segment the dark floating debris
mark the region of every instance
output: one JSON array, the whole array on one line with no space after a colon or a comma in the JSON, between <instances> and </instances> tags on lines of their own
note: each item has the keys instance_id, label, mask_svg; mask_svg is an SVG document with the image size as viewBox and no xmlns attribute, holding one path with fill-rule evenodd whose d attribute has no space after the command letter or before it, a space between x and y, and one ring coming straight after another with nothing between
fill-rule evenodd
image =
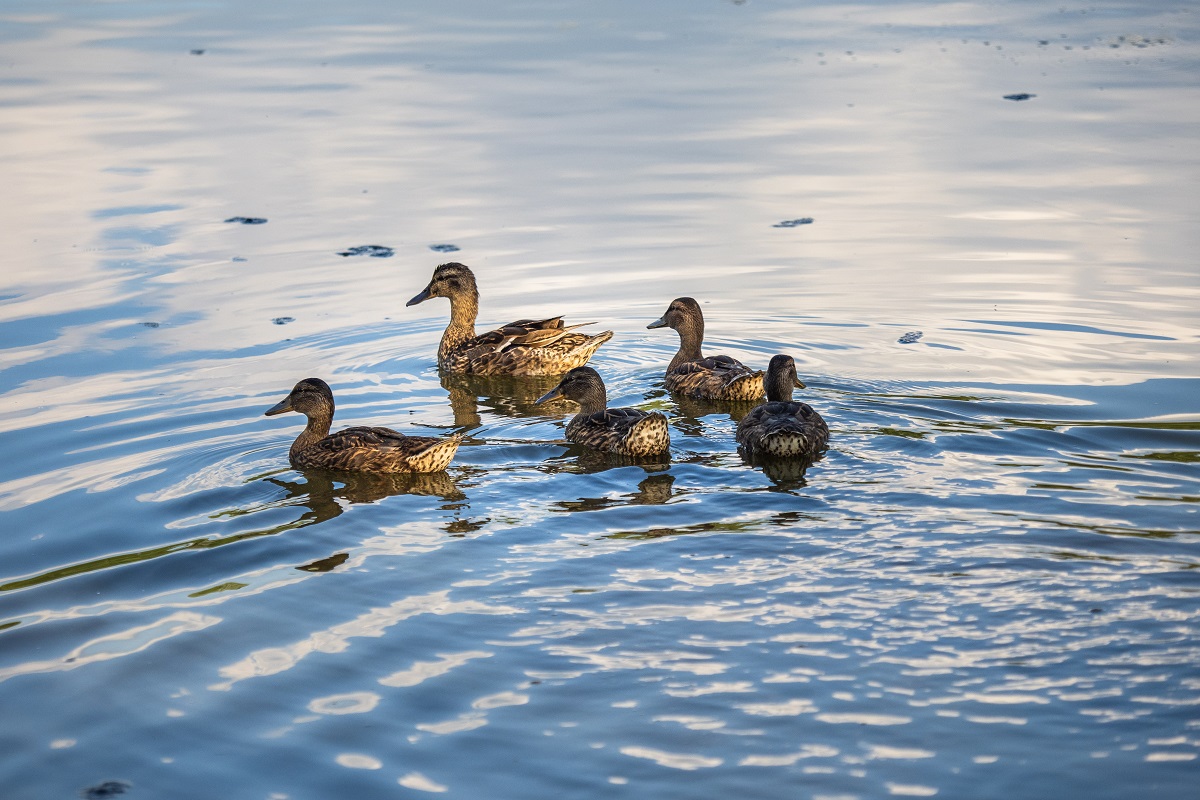
<instances>
[{"instance_id":1,"label":"dark floating debris","mask_svg":"<svg viewBox=\"0 0 1200 800\"><path fill-rule=\"evenodd\" d=\"M223 220L227 223L237 223L247 225L258 225L267 223L268 219L257 217L236 216Z\"/></svg>"},{"instance_id":2,"label":"dark floating debris","mask_svg":"<svg viewBox=\"0 0 1200 800\"><path fill-rule=\"evenodd\" d=\"M190 50L190 55L198 56L203 55L206 51L203 49L194 49Z\"/></svg>"},{"instance_id":3,"label":"dark floating debris","mask_svg":"<svg viewBox=\"0 0 1200 800\"><path fill-rule=\"evenodd\" d=\"M147 328L156 328L160 327L160 323L152 321L146 321L139 324Z\"/></svg>"},{"instance_id":4,"label":"dark floating debris","mask_svg":"<svg viewBox=\"0 0 1200 800\"><path fill-rule=\"evenodd\" d=\"M249 260L244 257L239 256L235 256L230 260L233 262L245 262Z\"/></svg>"},{"instance_id":5,"label":"dark floating debris","mask_svg":"<svg viewBox=\"0 0 1200 800\"><path fill-rule=\"evenodd\" d=\"M376 245L366 245L348 248L347 250L338 252L337 254L344 257L365 255L371 257L384 258L393 256L394 250L388 247Z\"/></svg>"},{"instance_id":6,"label":"dark floating debris","mask_svg":"<svg viewBox=\"0 0 1200 800\"><path fill-rule=\"evenodd\" d=\"M1036 94L1026 93L1015 93L1013 94L1005 95L1003 99L1014 101L1023 101L1028 100L1037 96Z\"/></svg>"},{"instance_id":7,"label":"dark floating debris","mask_svg":"<svg viewBox=\"0 0 1200 800\"><path fill-rule=\"evenodd\" d=\"M277 325L284 325L294 321L294 318L289 316L283 316L272 319L272 322Z\"/></svg>"},{"instance_id":8,"label":"dark floating debris","mask_svg":"<svg viewBox=\"0 0 1200 800\"><path fill-rule=\"evenodd\" d=\"M806 217L795 219L782 221L773 225L776 228L792 228L813 223L815 221L810 217Z\"/></svg>"},{"instance_id":9,"label":"dark floating debris","mask_svg":"<svg viewBox=\"0 0 1200 800\"><path fill-rule=\"evenodd\" d=\"M439 252L456 252L460 250L460 248L453 244L435 244L429 246L432 251Z\"/></svg>"},{"instance_id":10,"label":"dark floating debris","mask_svg":"<svg viewBox=\"0 0 1200 800\"><path fill-rule=\"evenodd\" d=\"M1113 40L1108 41L1109 48L1118 48L1124 45L1130 46L1142 49L1153 46L1171 44L1173 42L1165 37L1149 38L1138 35L1122 35Z\"/></svg>"},{"instance_id":11,"label":"dark floating debris","mask_svg":"<svg viewBox=\"0 0 1200 800\"><path fill-rule=\"evenodd\" d=\"M79 793L85 800L102 800L120 795L126 793L133 785L126 781L107 781L105 782L88 788Z\"/></svg>"},{"instance_id":12,"label":"dark floating debris","mask_svg":"<svg viewBox=\"0 0 1200 800\"><path fill-rule=\"evenodd\" d=\"M923 336L923 331L911 331L904 334L898 339L898 343L903 344L910 344L918 342Z\"/></svg>"}]
</instances>

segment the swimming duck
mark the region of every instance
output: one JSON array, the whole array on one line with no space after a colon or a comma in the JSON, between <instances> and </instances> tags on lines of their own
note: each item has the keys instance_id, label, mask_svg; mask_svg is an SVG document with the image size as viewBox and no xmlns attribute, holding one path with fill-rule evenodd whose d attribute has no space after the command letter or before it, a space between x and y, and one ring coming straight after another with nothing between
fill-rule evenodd
<instances>
[{"instance_id":1,"label":"swimming duck","mask_svg":"<svg viewBox=\"0 0 1200 800\"><path fill-rule=\"evenodd\" d=\"M738 424L736 438L744 455L750 458L768 458L813 459L828 445L829 433L827 425L819 413L806 403L791 401L793 387L803 388L804 384L799 381L793 357L781 354L773 357L769 363L765 382L768 401L752 409Z\"/></svg>"},{"instance_id":2,"label":"swimming duck","mask_svg":"<svg viewBox=\"0 0 1200 800\"><path fill-rule=\"evenodd\" d=\"M648 412L632 408L607 408L606 390L600 375L591 367L572 368L557 386L537 400L538 405L561 396L580 404L580 411L566 426L566 439L603 451L637 457L663 454L669 449L669 434L666 417L658 412Z\"/></svg>"},{"instance_id":3,"label":"swimming duck","mask_svg":"<svg viewBox=\"0 0 1200 800\"><path fill-rule=\"evenodd\" d=\"M703 316L698 302L689 296L674 299L662 317L647 326L648 330L670 326L680 335L680 348L668 366L665 377L666 388L670 391L701 399L739 401L754 401L763 396L763 372L752 370L732 357L723 355L704 357L701 352L704 329Z\"/></svg>"},{"instance_id":4,"label":"swimming duck","mask_svg":"<svg viewBox=\"0 0 1200 800\"><path fill-rule=\"evenodd\" d=\"M462 263L452 262L438 265L428 286L405 305L413 306L433 297L448 297L451 307L451 319L440 341L438 353L438 367L446 372L485 375L558 375L586 363L595 351L612 337L612 330L592 336L571 331L588 323L564 326L562 316L539 320L522 319L477 336L475 330L479 296L474 274Z\"/></svg>"},{"instance_id":5,"label":"swimming duck","mask_svg":"<svg viewBox=\"0 0 1200 800\"><path fill-rule=\"evenodd\" d=\"M288 397L265 412L267 417L295 410L308 418L307 426L290 447L289 460L294 468L323 468L362 472L395 473L401 472L430 473L443 471L451 461L461 441L459 434L444 438L409 436L383 427L351 427L329 435L335 405L330 387L320 378L306 378L295 385Z\"/></svg>"}]
</instances>

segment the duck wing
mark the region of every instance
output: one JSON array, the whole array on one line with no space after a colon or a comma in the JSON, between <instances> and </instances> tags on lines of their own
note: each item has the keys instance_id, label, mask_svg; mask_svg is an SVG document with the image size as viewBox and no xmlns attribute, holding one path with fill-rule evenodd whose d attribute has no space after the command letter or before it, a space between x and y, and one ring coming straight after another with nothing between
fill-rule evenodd
<instances>
[{"instance_id":1,"label":"duck wing","mask_svg":"<svg viewBox=\"0 0 1200 800\"><path fill-rule=\"evenodd\" d=\"M605 451L635 456L645 456L663 453L669 449L669 434L666 417L659 412L648 412L631 408L612 408L591 414L579 414L567 425L566 436L571 441Z\"/></svg>"},{"instance_id":2,"label":"duck wing","mask_svg":"<svg viewBox=\"0 0 1200 800\"><path fill-rule=\"evenodd\" d=\"M458 435L447 438L409 436L388 428L363 426L347 428L329 435L297 454L296 465L302 467L316 467L367 472L437 472L445 469L462 439Z\"/></svg>"},{"instance_id":3,"label":"duck wing","mask_svg":"<svg viewBox=\"0 0 1200 800\"><path fill-rule=\"evenodd\" d=\"M562 326L560 321L559 327L545 328L538 328L508 335L496 348L495 352L500 353L511 347L525 347L548 348L570 337L570 331L583 326L595 324L594 322L582 323L566 326ZM574 338L589 338L578 334ZM502 330L512 330L510 327Z\"/></svg>"},{"instance_id":4,"label":"duck wing","mask_svg":"<svg viewBox=\"0 0 1200 800\"><path fill-rule=\"evenodd\" d=\"M667 373L666 385L669 390L697 398L740 401L757 400L763 396L763 372L753 370L730 356L718 355L684 363Z\"/></svg>"},{"instance_id":5,"label":"duck wing","mask_svg":"<svg viewBox=\"0 0 1200 800\"><path fill-rule=\"evenodd\" d=\"M486 375L545 375L562 374L577 366L583 366L598 347L611 338L613 332L607 331L594 335L575 332L577 328L595 323L581 323L567 326L563 324L562 316L539 320L519 320L480 335L458 346L442 366L450 371Z\"/></svg>"}]
</instances>

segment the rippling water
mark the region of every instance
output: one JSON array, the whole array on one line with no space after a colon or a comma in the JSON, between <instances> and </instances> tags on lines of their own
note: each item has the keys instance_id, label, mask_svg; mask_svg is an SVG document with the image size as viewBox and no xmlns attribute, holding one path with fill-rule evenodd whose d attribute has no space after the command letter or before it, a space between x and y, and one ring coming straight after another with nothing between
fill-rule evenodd
<instances>
[{"instance_id":1,"label":"rippling water","mask_svg":"<svg viewBox=\"0 0 1200 800\"><path fill-rule=\"evenodd\" d=\"M83 797L608 797L1193 797L1200 774L1200 628L1197 541L1200 492L1200 280L1197 219L1200 21L1187 3L801 4L776 2L323 4L9 2L0 5L0 176L5 255L0 282L0 795L14 798ZM621 465L564 443L564 407L531 405L554 381L440 379L433 361L446 303L402 306L447 258L473 265L482 286L482 324L560 312L617 332L595 359L613 404L663 408L671 418L672 454L663 464ZM675 334L644 329L676 295L703 301L708 349L762 365L776 352L791 352L833 434L830 452L805 473L743 465L732 437L738 410L672 399L660 386ZM446 475L396 478L295 472L286 462L300 418L261 415L307 374L333 384L341 423L469 433ZM337 255L367 244L392 249L392 257Z\"/></svg>"}]
</instances>

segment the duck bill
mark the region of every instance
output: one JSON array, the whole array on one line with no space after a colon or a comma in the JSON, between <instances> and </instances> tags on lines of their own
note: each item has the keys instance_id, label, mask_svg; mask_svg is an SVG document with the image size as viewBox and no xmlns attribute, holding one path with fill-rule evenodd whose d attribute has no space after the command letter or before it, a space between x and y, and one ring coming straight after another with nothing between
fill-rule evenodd
<instances>
[{"instance_id":1,"label":"duck bill","mask_svg":"<svg viewBox=\"0 0 1200 800\"><path fill-rule=\"evenodd\" d=\"M539 405L562 396L561 385L560 384L535 401L535 405Z\"/></svg>"},{"instance_id":2,"label":"duck bill","mask_svg":"<svg viewBox=\"0 0 1200 800\"><path fill-rule=\"evenodd\" d=\"M806 384L803 383L799 378L794 379L794 384L795 388L803 389L806 388Z\"/></svg>"},{"instance_id":3,"label":"duck bill","mask_svg":"<svg viewBox=\"0 0 1200 800\"><path fill-rule=\"evenodd\" d=\"M423 302L431 297L430 288L428 285L426 288L407 302L405 307L416 305Z\"/></svg>"},{"instance_id":4,"label":"duck bill","mask_svg":"<svg viewBox=\"0 0 1200 800\"><path fill-rule=\"evenodd\" d=\"M668 324L666 320L665 315L654 322L647 325L647 329L655 329L660 328L667 327Z\"/></svg>"},{"instance_id":5,"label":"duck bill","mask_svg":"<svg viewBox=\"0 0 1200 800\"><path fill-rule=\"evenodd\" d=\"M264 416L272 416L282 414L293 410L291 404L291 397L289 396L264 412Z\"/></svg>"}]
</instances>

